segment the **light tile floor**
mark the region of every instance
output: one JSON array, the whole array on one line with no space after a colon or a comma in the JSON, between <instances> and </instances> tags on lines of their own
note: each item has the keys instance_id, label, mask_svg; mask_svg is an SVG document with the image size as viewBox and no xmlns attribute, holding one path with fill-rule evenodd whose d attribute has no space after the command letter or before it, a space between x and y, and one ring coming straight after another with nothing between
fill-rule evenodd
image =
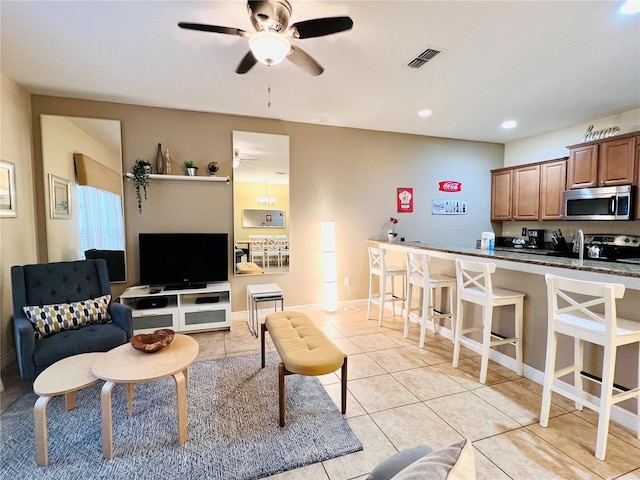
<instances>
[{"instance_id":1,"label":"light tile floor","mask_svg":"<svg viewBox=\"0 0 640 480\"><path fill-rule=\"evenodd\" d=\"M352 308L335 314L306 312L314 321L349 357L348 408L345 417L364 447L363 451L269 477L274 480L363 480L375 465L398 451L420 444L441 448L467 436L473 441L478 479L640 479L640 442L633 431L611 422L606 461L600 462L593 456L597 427L597 415L586 409L582 412L575 411L572 402L554 396L549 427L545 429L538 424L542 387L492 362L486 385L478 383L480 366L478 354L464 348L458 370L451 367L452 345L450 340L428 331L424 349L418 348L419 330L414 324L407 339L402 336L403 319L386 313L381 328L376 320L366 320L366 309ZM200 344L200 359L259 353L260 341L250 334L245 321L235 321L232 331L193 334ZM0 395L2 411L32 385L20 381L14 364L1 373L6 390ZM319 378L336 405L340 403L340 380L336 372ZM268 349L273 346L267 338Z\"/></svg>"}]
</instances>

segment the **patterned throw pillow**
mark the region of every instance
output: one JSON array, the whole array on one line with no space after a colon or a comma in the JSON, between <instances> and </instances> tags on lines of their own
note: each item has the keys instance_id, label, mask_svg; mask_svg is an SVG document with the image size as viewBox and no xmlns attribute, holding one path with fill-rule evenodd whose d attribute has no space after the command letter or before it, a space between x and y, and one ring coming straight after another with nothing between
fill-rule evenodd
<instances>
[{"instance_id":1,"label":"patterned throw pillow","mask_svg":"<svg viewBox=\"0 0 640 480\"><path fill-rule=\"evenodd\" d=\"M42 338L61 331L66 330L77 329L92 323L107 323L111 322L111 318L108 312L108 306L111 299L111 295L105 295L98 298L64 304L56 304L40 306L25 306L23 309L27 317L34 326L36 331L36 338Z\"/></svg>"}]
</instances>

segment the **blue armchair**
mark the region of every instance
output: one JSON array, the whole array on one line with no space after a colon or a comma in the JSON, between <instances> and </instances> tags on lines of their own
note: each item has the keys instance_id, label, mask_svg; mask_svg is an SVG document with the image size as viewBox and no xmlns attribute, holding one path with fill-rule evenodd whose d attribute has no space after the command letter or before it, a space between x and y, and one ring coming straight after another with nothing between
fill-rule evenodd
<instances>
[{"instance_id":1,"label":"blue armchair","mask_svg":"<svg viewBox=\"0 0 640 480\"><path fill-rule=\"evenodd\" d=\"M16 266L11 269L13 304L13 324L16 346L17 359L22 380L31 381L48 366L63 358L81 353L107 351L129 341L132 335L132 313L129 307L113 301L107 307L112 320L110 323L93 323L74 330L66 330L41 338L36 338L36 330L23 310L24 306L38 306L82 301L110 294L110 288L107 265L105 259Z\"/></svg>"}]
</instances>

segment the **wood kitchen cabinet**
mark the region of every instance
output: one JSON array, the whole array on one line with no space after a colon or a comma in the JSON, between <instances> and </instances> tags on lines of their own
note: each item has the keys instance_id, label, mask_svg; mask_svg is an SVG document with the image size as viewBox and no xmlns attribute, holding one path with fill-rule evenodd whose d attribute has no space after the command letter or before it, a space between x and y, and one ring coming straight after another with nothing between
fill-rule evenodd
<instances>
[{"instance_id":1,"label":"wood kitchen cabinet","mask_svg":"<svg viewBox=\"0 0 640 480\"><path fill-rule=\"evenodd\" d=\"M567 157L541 164L540 181L540 211L539 220L561 220L562 208L562 194L565 189L567 173Z\"/></svg>"},{"instance_id":2,"label":"wood kitchen cabinet","mask_svg":"<svg viewBox=\"0 0 640 480\"><path fill-rule=\"evenodd\" d=\"M491 221L523 221L556 220L561 219L562 207L562 194L565 189L567 169L567 157L510 168L497 169L492 171L491 209Z\"/></svg>"},{"instance_id":3,"label":"wood kitchen cabinet","mask_svg":"<svg viewBox=\"0 0 640 480\"><path fill-rule=\"evenodd\" d=\"M598 179L599 177L599 186L605 186L628 185L634 183L635 163L635 137L630 138L615 140L604 142L600 145Z\"/></svg>"},{"instance_id":4,"label":"wood kitchen cabinet","mask_svg":"<svg viewBox=\"0 0 640 480\"><path fill-rule=\"evenodd\" d=\"M509 169L492 170L491 207L491 221L508 221L512 220L512 187L513 169Z\"/></svg>"},{"instance_id":5,"label":"wood kitchen cabinet","mask_svg":"<svg viewBox=\"0 0 640 480\"><path fill-rule=\"evenodd\" d=\"M514 168L513 173L512 214L513 220L520 221L525 221L538 220L539 216L540 192L540 164Z\"/></svg>"},{"instance_id":6,"label":"wood kitchen cabinet","mask_svg":"<svg viewBox=\"0 0 640 480\"><path fill-rule=\"evenodd\" d=\"M597 187L598 161L598 144L572 148L570 148L570 154L568 162L567 186L569 189Z\"/></svg>"},{"instance_id":7,"label":"wood kitchen cabinet","mask_svg":"<svg viewBox=\"0 0 640 480\"><path fill-rule=\"evenodd\" d=\"M612 138L585 143L568 147L570 151L567 175L567 188L572 189L636 184L635 172L636 168L636 138L637 132Z\"/></svg>"}]
</instances>

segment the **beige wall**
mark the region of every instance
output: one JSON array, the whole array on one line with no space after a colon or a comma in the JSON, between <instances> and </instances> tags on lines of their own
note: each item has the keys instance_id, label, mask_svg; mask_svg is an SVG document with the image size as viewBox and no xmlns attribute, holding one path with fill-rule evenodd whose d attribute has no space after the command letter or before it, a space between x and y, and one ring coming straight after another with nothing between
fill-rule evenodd
<instances>
[{"instance_id":1,"label":"beige wall","mask_svg":"<svg viewBox=\"0 0 640 480\"><path fill-rule=\"evenodd\" d=\"M489 225L490 169L503 166L503 145L285 122L254 118L40 96L32 96L36 164L40 165L39 114L55 114L114 119L122 121L124 170L129 171L136 157L154 160L157 143L170 150L177 163L189 159L203 165L216 160L220 166L219 176L232 175L232 132L236 130L289 135L291 159L290 192L290 236L292 244L291 273L270 276L265 281L278 283L284 290L286 305L321 304L323 288L320 255L320 221L335 219L338 245L338 278L351 277L351 296L365 299L368 283L365 244L367 238L380 236L390 215L400 217L398 231L409 239L470 246ZM137 280L137 237L139 232L231 232L233 227L232 187L223 183L157 181L152 183L142 214L138 214L132 184L127 181L125 187L125 209L129 278L131 282ZM431 199L462 198L469 202L469 214L463 217L431 216ZM415 213L396 214L396 187L414 187ZM233 291L233 311L245 310L245 286L257 278L230 277ZM463 191L457 194L437 192L438 180L457 180L463 182ZM339 280L339 300L350 299L346 289Z\"/></svg>"},{"instance_id":2,"label":"beige wall","mask_svg":"<svg viewBox=\"0 0 640 480\"><path fill-rule=\"evenodd\" d=\"M589 126L593 125L595 130L600 130L616 126L620 128L620 134L640 131L640 109L634 109L614 115L590 121L579 125L516 141L505 144L505 151L504 166L507 167L553 159L568 156L569 152L566 147L584 142L586 132Z\"/></svg>"},{"instance_id":3,"label":"beige wall","mask_svg":"<svg viewBox=\"0 0 640 480\"><path fill-rule=\"evenodd\" d=\"M0 218L0 346L1 366L3 367L15 359L12 327L9 320L12 312L10 269L13 264L37 263L36 236L33 194L31 107L29 94L10 79L1 74L0 79L0 159L16 164L17 218Z\"/></svg>"}]
</instances>

